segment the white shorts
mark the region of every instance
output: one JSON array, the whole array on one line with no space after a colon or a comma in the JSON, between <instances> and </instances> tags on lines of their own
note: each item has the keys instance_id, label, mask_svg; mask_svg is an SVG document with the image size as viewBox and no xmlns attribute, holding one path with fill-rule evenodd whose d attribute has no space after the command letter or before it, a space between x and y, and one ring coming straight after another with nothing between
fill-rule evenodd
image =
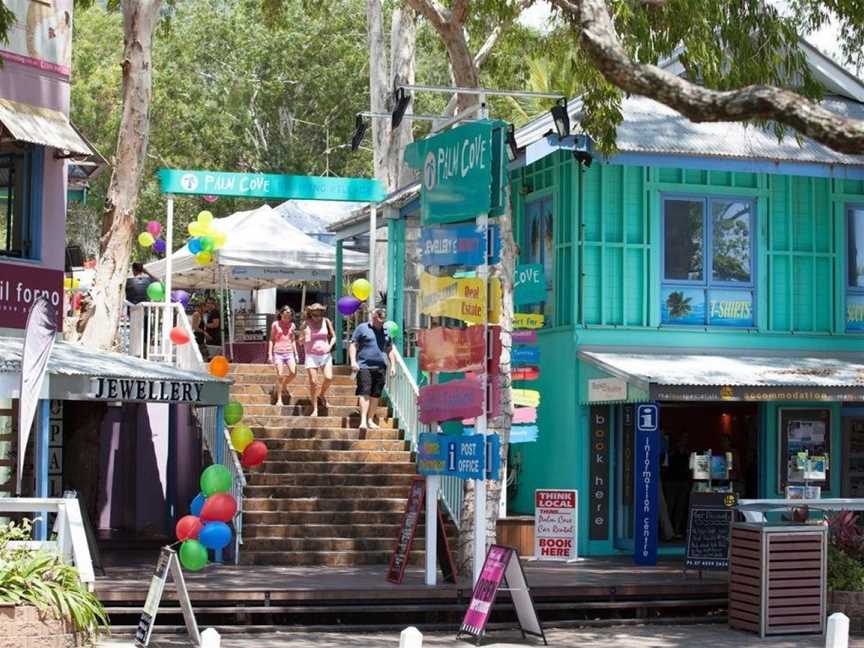
<instances>
[{"instance_id":1,"label":"white shorts","mask_svg":"<svg viewBox=\"0 0 864 648\"><path fill-rule=\"evenodd\" d=\"M314 354L306 354L305 359L305 368L323 368L332 363L332 356L330 352L322 355Z\"/></svg>"}]
</instances>

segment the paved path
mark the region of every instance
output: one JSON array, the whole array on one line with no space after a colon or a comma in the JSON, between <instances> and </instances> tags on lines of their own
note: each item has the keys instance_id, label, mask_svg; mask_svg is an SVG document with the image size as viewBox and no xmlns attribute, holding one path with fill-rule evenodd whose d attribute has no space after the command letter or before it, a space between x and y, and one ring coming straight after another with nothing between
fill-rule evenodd
<instances>
[{"instance_id":1,"label":"paved path","mask_svg":"<svg viewBox=\"0 0 864 648\"><path fill-rule=\"evenodd\" d=\"M682 626L644 626L595 629L551 630L546 633L550 646L556 648L691 648L695 646L705 646L709 648L742 648L753 646L776 648L821 648L825 645L822 637L767 638L762 641L754 635L732 630L723 624ZM384 648L398 648L398 634L316 633L275 633L255 635L227 635L222 638L222 648ZM523 648L527 646L542 646L542 642L531 639L522 642L518 633L499 632L491 634L483 644L484 648ZM465 647L472 644L455 640L453 634L431 633L424 636L424 648ZM168 641L158 639L151 642L151 648L181 648L190 644L180 638ZM131 642L114 639L100 642L98 648L131 648ZM850 640L849 648L864 648L864 637Z\"/></svg>"}]
</instances>

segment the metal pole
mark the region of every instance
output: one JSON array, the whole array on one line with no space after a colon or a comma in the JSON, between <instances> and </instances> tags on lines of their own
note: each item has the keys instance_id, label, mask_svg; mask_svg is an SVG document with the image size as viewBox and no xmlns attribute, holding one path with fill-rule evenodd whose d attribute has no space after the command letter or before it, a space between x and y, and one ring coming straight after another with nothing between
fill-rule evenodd
<instances>
[{"instance_id":1,"label":"metal pole","mask_svg":"<svg viewBox=\"0 0 864 648\"><path fill-rule=\"evenodd\" d=\"M343 354L343 332L344 322L343 317L338 307L338 303L342 296L344 278L343 273L343 240L339 239L336 243L336 266L334 276L334 302L337 306L335 310L334 323L336 337L335 358L338 365L344 363Z\"/></svg>"},{"instance_id":2,"label":"metal pole","mask_svg":"<svg viewBox=\"0 0 864 648\"><path fill-rule=\"evenodd\" d=\"M166 265L164 282L166 310L163 320L163 346L166 363L171 357L170 350L170 331L173 326L173 318L170 311L172 284L173 256L173 235L174 203L173 196L168 195L167 199L166 230L165 236L166 244Z\"/></svg>"},{"instance_id":3,"label":"metal pole","mask_svg":"<svg viewBox=\"0 0 864 648\"><path fill-rule=\"evenodd\" d=\"M225 434L224 421L224 406L220 405L216 407L214 426L215 424L215 448L213 449L214 455L214 464L224 464L224 450L223 446ZM219 549L214 552L216 562L222 562L223 558L223 550Z\"/></svg>"},{"instance_id":4,"label":"metal pole","mask_svg":"<svg viewBox=\"0 0 864 648\"><path fill-rule=\"evenodd\" d=\"M441 476L429 474L426 478L426 486L425 535L425 584L435 586L437 577L437 555L438 495Z\"/></svg>"},{"instance_id":5,"label":"metal pole","mask_svg":"<svg viewBox=\"0 0 864 648\"><path fill-rule=\"evenodd\" d=\"M371 312L375 304L375 274L376 242L377 222L377 204L373 203L370 206L369 237L368 278L371 288L367 301L368 309L368 314L371 318Z\"/></svg>"}]
</instances>

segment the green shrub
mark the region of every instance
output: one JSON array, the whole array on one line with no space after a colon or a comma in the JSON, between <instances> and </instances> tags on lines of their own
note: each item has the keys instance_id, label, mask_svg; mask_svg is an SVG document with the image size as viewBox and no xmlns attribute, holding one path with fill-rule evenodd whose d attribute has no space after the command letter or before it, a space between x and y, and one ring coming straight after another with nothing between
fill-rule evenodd
<instances>
[{"instance_id":1,"label":"green shrub","mask_svg":"<svg viewBox=\"0 0 864 648\"><path fill-rule=\"evenodd\" d=\"M828 564L827 585L829 591L841 591L864 592L864 563L850 556L842 550L829 545L828 550Z\"/></svg>"},{"instance_id":2,"label":"green shrub","mask_svg":"<svg viewBox=\"0 0 864 648\"><path fill-rule=\"evenodd\" d=\"M100 601L80 581L77 569L73 566L65 564L60 557L47 551L24 548L14 548L9 545L9 541L22 541L30 539L31 521L25 520L20 524L12 523L0 529L0 603L19 605L32 605L44 612L52 612L62 619L71 622L76 630L91 638L95 637L101 629L108 629L107 615Z\"/></svg>"}]
</instances>

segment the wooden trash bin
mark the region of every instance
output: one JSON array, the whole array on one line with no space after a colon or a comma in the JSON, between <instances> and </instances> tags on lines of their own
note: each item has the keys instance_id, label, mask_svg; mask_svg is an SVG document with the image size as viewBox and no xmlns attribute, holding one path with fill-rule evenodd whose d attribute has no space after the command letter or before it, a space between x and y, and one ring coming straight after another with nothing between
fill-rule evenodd
<instances>
[{"instance_id":1,"label":"wooden trash bin","mask_svg":"<svg viewBox=\"0 0 864 648\"><path fill-rule=\"evenodd\" d=\"M739 522L732 525L730 550L729 623L731 627L756 632L762 637L774 634L796 634L823 633L825 629L827 557L827 527L822 525L780 524Z\"/></svg>"}]
</instances>

